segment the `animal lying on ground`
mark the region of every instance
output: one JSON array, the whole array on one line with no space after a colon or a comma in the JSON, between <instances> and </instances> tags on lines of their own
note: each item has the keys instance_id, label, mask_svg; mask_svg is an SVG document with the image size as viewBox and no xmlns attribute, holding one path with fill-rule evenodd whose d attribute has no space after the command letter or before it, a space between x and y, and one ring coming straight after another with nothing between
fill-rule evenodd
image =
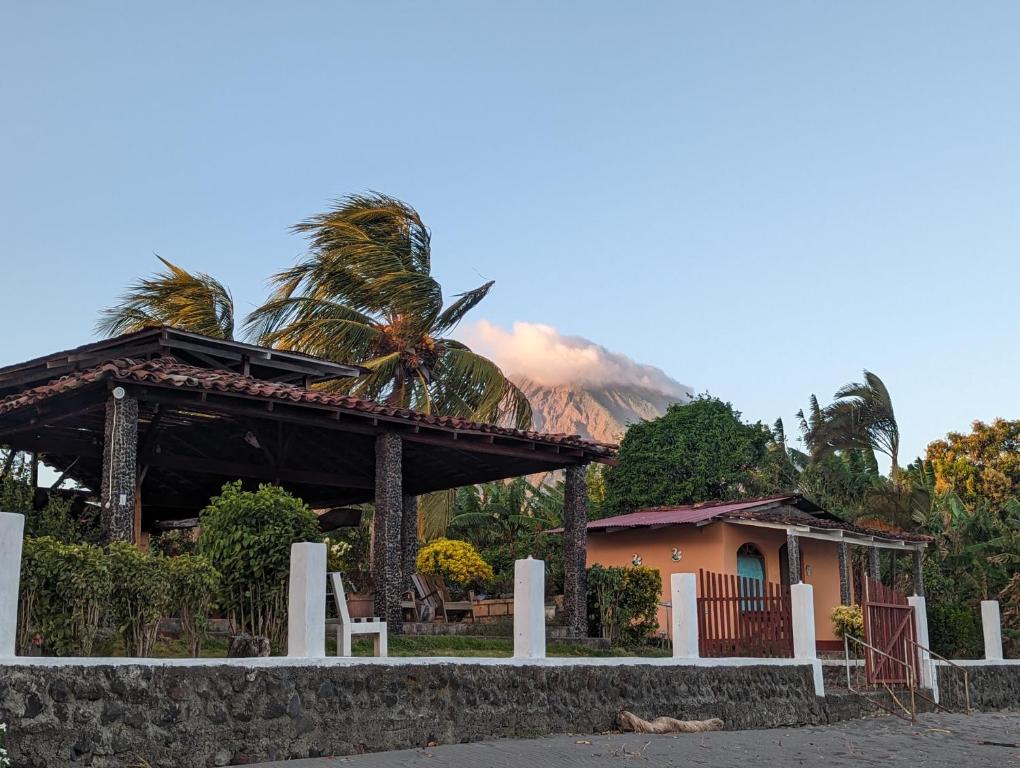
<instances>
[{"instance_id":1,"label":"animal lying on ground","mask_svg":"<svg viewBox=\"0 0 1020 768\"><path fill-rule=\"evenodd\" d=\"M694 733L721 730L724 726L723 720L716 718L701 720L679 720L674 718L663 716L658 717L651 721L645 720L628 711L621 711L616 719L621 731L630 731L638 733L663 734L672 733Z\"/></svg>"}]
</instances>

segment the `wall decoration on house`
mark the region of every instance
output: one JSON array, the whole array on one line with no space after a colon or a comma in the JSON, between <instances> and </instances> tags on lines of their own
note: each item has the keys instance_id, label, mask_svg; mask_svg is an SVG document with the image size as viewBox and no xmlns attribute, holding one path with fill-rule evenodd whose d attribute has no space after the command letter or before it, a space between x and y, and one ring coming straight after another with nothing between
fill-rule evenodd
<instances>
[{"instance_id":1,"label":"wall decoration on house","mask_svg":"<svg viewBox=\"0 0 1020 768\"><path fill-rule=\"evenodd\" d=\"M638 567L642 565L642 559L640 555L636 553L633 553L631 560L633 567Z\"/></svg>"},{"instance_id":2,"label":"wall decoration on house","mask_svg":"<svg viewBox=\"0 0 1020 768\"><path fill-rule=\"evenodd\" d=\"M671 553L671 557L674 562L678 562L682 560L683 552L678 548L673 548Z\"/></svg>"}]
</instances>

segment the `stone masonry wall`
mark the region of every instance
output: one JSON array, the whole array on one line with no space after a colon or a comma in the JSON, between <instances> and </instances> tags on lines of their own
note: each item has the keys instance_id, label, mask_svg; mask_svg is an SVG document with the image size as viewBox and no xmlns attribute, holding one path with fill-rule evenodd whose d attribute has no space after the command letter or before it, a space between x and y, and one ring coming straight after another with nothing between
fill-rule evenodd
<instances>
[{"instance_id":1,"label":"stone masonry wall","mask_svg":"<svg viewBox=\"0 0 1020 768\"><path fill-rule=\"evenodd\" d=\"M827 713L813 692L810 666L698 667L654 665L596 665L532 666L457 664L239 666L235 665L177 666L144 665L88 666L33 666L27 663L0 667L0 720L9 722L8 743L17 768L72 765L102 767L147 764L155 768L234 765L267 760L345 754L495 738L609 730L620 709L629 709L644 717L723 718L728 728L759 728L824 721Z\"/></svg>"},{"instance_id":2,"label":"stone masonry wall","mask_svg":"<svg viewBox=\"0 0 1020 768\"><path fill-rule=\"evenodd\" d=\"M1020 709L1020 664L990 664L968 665L965 668L968 674L971 706L978 711L990 711ZM940 693L940 703L953 710L962 710L966 702L962 675L959 669L940 665L938 669L938 677Z\"/></svg>"}]
</instances>

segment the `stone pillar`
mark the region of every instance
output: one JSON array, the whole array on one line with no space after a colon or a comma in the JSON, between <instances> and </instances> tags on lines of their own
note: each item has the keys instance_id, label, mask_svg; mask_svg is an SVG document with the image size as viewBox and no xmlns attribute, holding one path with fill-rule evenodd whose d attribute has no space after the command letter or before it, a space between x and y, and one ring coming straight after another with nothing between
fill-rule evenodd
<instances>
[{"instance_id":1,"label":"stone pillar","mask_svg":"<svg viewBox=\"0 0 1020 768\"><path fill-rule=\"evenodd\" d=\"M923 570L923 564L924 550L918 547L913 550L912 555L913 581L915 595L921 596L925 596L925 590Z\"/></svg>"},{"instance_id":2,"label":"stone pillar","mask_svg":"<svg viewBox=\"0 0 1020 768\"><path fill-rule=\"evenodd\" d=\"M580 637L587 636L586 550L587 527L587 509L586 464L567 467L564 491L564 603L567 627L571 636Z\"/></svg>"},{"instance_id":3,"label":"stone pillar","mask_svg":"<svg viewBox=\"0 0 1020 768\"><path fill-rule=\"evenodd\" d=\"M984 600L981 604L981 612L985 652L985 660L1000 661L1004 659L1001 626L1000 607L998 601Z\"/></svg>"},{"instance_id":4,"label":"stone pillar","mask_svg":"<svg viewBox=\"0 0 1020 768\"><path fill-rule=\"evenodd\" d=\"M303 542L292 544L290 561L288 615L288 656L299 658L325 658L325 625L327 562L326 543Z\"/></svg>"},{"instance_id":5,"label":"stone pillar","mask_svg":"<svg viewBox=\"0 0 1020 768\"><path fill-rule=\"evenodd\" d=\"M0 512L0 659L15 656L20 574L25 516L19 513Z\"/></svg>"},{"instance_id":6,"label":"stone pillar","mask_svg":"<svg viewBox=\"0 0 1020 768\"><path fill-rule=\"evenodd\" d=\"M403 589L401 574L401 537L403 508L402 485L402 441L397 433L383 433L376 438L375 501L372 536L373 546L373 561L372 565L376 615L387 622L389 634L400 634L402 630L401 596Z\"/></svg>"},{"instance_id":7,"label":"stone pillar","mask_svg":"<svg viewBox=\"0 0 1020 768\"><path fill-rule=\"evenodd\" d=\"M514 659L540 659L546 657L546 641L544 599L545 595L544 576L544 561L532 559L529 555L528 559L516 560L515 567L513 618L514 628Z\"/></svg>"},{"instance_id":8,"label":"stone pillar","mask_svg":"<svg viewBox=\"0 0 1020 768\"><path fill-rule=\"evenodd\" d=\"M673 658L684 659L695 659L699 657L699 631L697 613L697 587L695 573L673 573L671 578L672 628Z\"/></svg>"},{"instance_id":9,"label":"stone pillar","mask_svg":"<svg viewBox=\"0 0 1020 768\"><path fill-rule=\"evenodd\" d=\"M850 605L852 601L850 578L850 564L849 545L845 541L838 544L838 555L841 605Z\"/></svg>"},{"instance_id":10,"label":"stone pillar","mask_svg":"<svg viewBox=\"0 0 1020 768\"><path fill-rule=\"evenodd\" d=\"M402 499L401 552L401 568L402 590L408 590L413 589L412 578L416 571L416 560L418 552L418 500L416 496L405 495Z\"/></svg>"},{"instance_id":11,"label":"stone pillar","mask_svg":"<svg viewBox=\"0 0 1020 768\"><path fill-rule=\"evenodd\" d=\"M920 686L934 691L937 701L937 675L934 670L930 654L927 650L930 646L926 606L926 600L924 596L915 595L907 598L908 604L913 607L918 647L918 667L920 675Z\"/></svg>"},{"instance_id":12,"label":"stone pillar","mask_svg":"<svg viewBox=\"0 0 1020 768\"><path fill-rule=\"evenodd\" d=\"M881 568L880 551L878 547L873 546L869 548L869 576L877 582L881 582Z\"/></svg>"},{"instance_id":13,"label":"stone pillar","mask_svg":"<svg viewBox=\"0 0 1020 768\"><path fill-rule=\"evenodd\" d=\"M791 584L791 603L794 658L807 661L812 664L815 692L817 696L824 696L824 686L821 663L817 656L815 617L812 585L805 583Z\"/></svg>"},{"instance_id":14,"label":"stone pillar","mask_svg":"<svg viewBox=\"0 0 1020 768\"><path fill-rule=\"evenodd\" d=\"M106 405L101 494L101 531L105 541L134 541L134 499L137 481L138 415L138 402L135 398L128 396L122 387L116 387L111 393Z\"/></svg>"},{"instance_id":15,"label":"stone pillar","mask_svg":"<svg viewBox=\"0 0 1020 768\"><path fill-rule=\"evenodd\" d=\"M797 536L793 531L787 530L788 572L790 586L801 582L801 577L799 541Z\"/></svg>"}]
</instances>

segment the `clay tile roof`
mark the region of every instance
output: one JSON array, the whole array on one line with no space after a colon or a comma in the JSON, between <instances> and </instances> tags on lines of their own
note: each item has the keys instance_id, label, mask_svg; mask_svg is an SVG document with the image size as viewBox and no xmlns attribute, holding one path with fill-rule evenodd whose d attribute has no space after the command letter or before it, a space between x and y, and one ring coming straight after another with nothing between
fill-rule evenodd
<instances>
[{"instance_id":1,"label":"clay tile roof","mask_svg":"<svg viewBox=\"0 0 1020 768\"><path fill-rule=\"evenodd\" d=\"M737 501L712 501L691 505L647 508L633 513L592 521L587 524L588 531L610 530L697 523L715 519L760 521L788 525L799 525L832 530L841 530L861 536L922 543L931 541L933 537L908 532L879 530L860 526L828 516L821 516L797 509L793 506L805 502L799 494L787 494ZM805 506L815 508L809 501Z\"/></svg>"},{"instance_id":2,"label":"clay tile roof","mask_svg":"<svg viewBox=\"0 0 1020 768\"><path fill-rule=\"evenodd\" d=\"M141 384L244 395L277 401L331 406L352 412L451 429L511 437L581 449L610 458L616 453L615 445L584 440L579 435L553 434L518 429L453 417L431 415L322 390L308 389L296 385L253 378L237 372L186 365L170 355L149 360L120 359L109 361L92 368L71 373L42 385L0 399L0 415L31 406L53 397L106 379Z\"/></svg>"}]
</instances>

